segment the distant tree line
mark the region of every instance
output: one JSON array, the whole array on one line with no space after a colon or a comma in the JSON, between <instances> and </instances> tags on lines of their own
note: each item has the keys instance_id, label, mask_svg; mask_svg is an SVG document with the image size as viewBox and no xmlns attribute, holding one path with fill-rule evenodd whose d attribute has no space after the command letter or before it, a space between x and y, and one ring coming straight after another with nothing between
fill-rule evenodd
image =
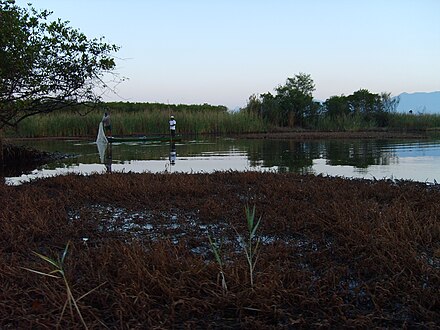
<instances>
[{"instance_id":1,"label":"distant tree line","mask_svg":"<svg viewBox=\"0 0 440 330\"><path fill-rule=\"evenodd\" d=\"M269 92L258 95L254 94L250 96L246 107L241 110L255 114L274 126L285 127L318 128L323 121L342 122L350 121L350 119L363 121L364 126L369 126L384 127L389 124L390 114L395 112L398 104L399 100L391 97L389 93L374 94L365 89L361 89L348 96L332 96L322 103L315 101L312 94L315 89L314 82L309 74L300 73L291 78L287 78L286 83L275 88L275 95Z\"/></svg>"},{"instance_id":2,"label":"distant tree line","mask_svg":"<svg viewBox=\"0 0 440 330\"><path fill-rule=\"evenodd\" d=\"M139 102L106 102L101 105L111 111L134 111L132 112L141 111L168 111L172 113L177 113L185 111L198 112L227 112L227 107L222 105L210 105L206 103L202 104L193 104L189 105L185 104L169 104L161 103Z\"/></svg>"}]
</instances>

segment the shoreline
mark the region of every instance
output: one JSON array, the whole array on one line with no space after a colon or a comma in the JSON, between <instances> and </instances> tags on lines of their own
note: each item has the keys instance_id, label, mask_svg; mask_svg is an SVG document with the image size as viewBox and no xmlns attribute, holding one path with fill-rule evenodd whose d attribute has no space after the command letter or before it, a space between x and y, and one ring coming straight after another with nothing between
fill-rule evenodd
<instances>
[{"instance_id":1,"label":"shoreline","mask_svg":"<svg viewBox=\"0 0 440 330\"><path fill-rule=\"evenodd\" d=\"M380 130L347 131L319 131L297 130L275 130L277 131L265 132L230 134L222 134L218 135L212 134L200 134L200 136L211 136L228 137L248 139L322 139L400 139L424 139L429 138L425 131L411 132L404 132ZM49 136L45 137L5 137L4 142L13 141L44 140L86 140L95 139L95 136L84 136L54 137ZM194 136L194 134L187 134L181 133L182 136ZM124 135L122 137L131 136L129 135Z\"/></svg>"},{"instance_id":2,"label":"shoreline","mask_svg":"<svg viewBox=\"0 0 440 330\"><path fill-rule=\"evenodd\" d=\"M258 133L254 133L240 134L238 137L250 139L295 139L299 140L320 139L426 139L430 137L423 133L396 132L382 131L365 131L347 132L325 131L276 131L278 132Z\"/></svg>"}]
</instances>

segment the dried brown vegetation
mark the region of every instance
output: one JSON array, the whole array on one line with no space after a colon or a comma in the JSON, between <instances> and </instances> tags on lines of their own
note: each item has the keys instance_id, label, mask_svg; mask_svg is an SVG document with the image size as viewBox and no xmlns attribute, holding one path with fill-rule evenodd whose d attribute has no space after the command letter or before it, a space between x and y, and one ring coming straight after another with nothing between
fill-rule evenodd
<instances>
[{"instance_id":1,"label":"dried brown vegetation","mask_svg":"<svg viewBox=\"0 0 440 330\"><path fill-rule=\"evenodd\" d=\"M62 281L26 271L22 267L46 272L51 270L33 252L56 258L70 241L69 253L65 261L66 276L88 328L254 328L339 327L436 327L440 321L440 192L437 187L408 182L350 180L289 174L228 172L209 174L112 174L87 176L71 175L40 180L20 186L0 186L0 287L0 328L54 328L60 321L60 328L81 328L82 324L77 314L67 312L59 319L67 296ZM234 229L245 234L247 230L244 207L256 205L256 216L262 218L258 233L261 243L254 276L254 287L250 286L248 265ZM208 235L222 242L221 253L228 290L223 290L217 264L208 241Z\"/></svg>"}]
</instances>

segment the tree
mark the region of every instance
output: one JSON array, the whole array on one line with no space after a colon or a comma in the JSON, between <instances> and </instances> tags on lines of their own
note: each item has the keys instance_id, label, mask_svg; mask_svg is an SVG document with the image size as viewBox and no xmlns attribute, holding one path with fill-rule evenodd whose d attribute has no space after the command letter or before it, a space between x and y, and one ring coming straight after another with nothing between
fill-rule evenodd
<instances>
[{"instance_id":1,"label":"tree","mask_svg":"<svg viewBox=\"0 0 440 330\"><path fill-rule=\"evenodd\" d=\"M268 92L268 93L261 94L262 103L261 108L261 112L263 116L263 118L269 122L270 123L279 126L283 125L282 124L282 119L283 119L280 113L280 106L278 102L278 99Z\"/></svg>"},{"instance_id":2,"label":"tree","mask_svg":"<svg viewBox=\"0 0 440 330\"><path fill-rule=\"evenodd\" d=\"M316 89L310 74L300 73L291 78L287 78L286 84L280 86L275 89L277 93L276 97L279 101L281 113L284 119L282 123L283 126L292 126L296 125L301 126L305 126L307 119L311 117L316 109L316 106L313 101L312 92Z\"/></svg>"},{"instance_id":3,"label":"tree","mask_svg":"<svg viewBox=\"0 0 440 330\"><path fill-rule=\"evenodd\" d=\"M384 127L388 125L389 121L389 116L391 103L388 101L383 99L383 96L390 96L383 92L382 95L372 93L365 89L361 89L348 96L348 99L349 106L353 113L360 113L366 122L372 122L376 125L380 127ZM388 103L386 106L384 102Z\"/></svg>"},{"instance_id":4,"label":"tree","mask_svg":"<svg viewBox=\"0 0 440 330\"><path fill-rule=\"evenodd\" d=\"M243 109L249 113L255 114L260 117L262 118L261 107L262 103L260 99L256 94L252 94L249 98L246 107Z\"/></svg>"},{"instance_id":5,"label":"tree","mask_svg":"<svg viewBox=\"0 0 440 330\"><path fill-rule=\"evenodd\" d=\"M275 88L276 94L274 97L270 92L262 94L258 97L254 95L250 96L246 109L248 111L256 113L270 123L279 126L305 126L306 124L316 120L319 113L320 105L313 101L312 93L315 88L312 78L308 74L300 73L291 78L287 78L285 85L281 85Z\"/></svg>"},{"instance_id":6,"label":"tree","mask_svg":"<svg viewBox=\"0 0 440 330\"><path fill-rule=\"evenodd\" d=\"M350 108L353 113L359 113L365 115L366 119L370 119L372 114L381 111L382 105L380 95L369 92L367 89L361 89L348 96L347 98Z\"/></svg>"},{"instance_id":7,"label":"tree","mask_svg":"<svg viewBox=\"0 0 440 330\"><path fill-rule=\"evenodd\" d=\"M334 118L350 116L359 116L367 123L372 123L380 127L384 127L388 125L390 116L390 113L395 112L399 102L399 98L391 98L390 93L373 94L366 89L361 89L348 96L332 96L324 102L325 115Z\"/></svg>"},{"instance_id":8,"label":"tree","mask_svg":"<svg viewBox=\"0 0 440 330\"><path fill-rule=\"evenodd\" d=\"M340 96L332 96L325 101L324 104L326 115L333 118L349 115L350 111L347 100L347 97L346 97L342 95Z\"/></svg>"},{"instance_id":9,"label":"tree","mask_svg":"<svg viewBox=\"0 0 440 330\"><path fill-rule=\"evenodd\" d=\"M383 110L389 113L395 113L397 110L398 105L400 102L400 97L391 97L391 93L382 92L380 95L382 100Z\"/></svg>"},{"instance_id":10,"label":"tree","mask_svg":"<svg viewBox=\"0 0 440 330\"><path fill-rule=\"evenodd\" d=\"M6 126L16 127L20 121L30 116L41 113L47 113L73 106L84 104L97 104L100 100L99 90L108 89L108 85L104 80L105 74L112 73L116 65L112 53L119 51L119 46L104 43L103 38L97 39L89 39L78 30L68 26L69 22L64 22L59 19L55 21L49 21L49 17L52 13L46 10L38 11L31 7L23 8L16 5L14 0L0 0L0 130Z\"/></svg>"}]
</instances>

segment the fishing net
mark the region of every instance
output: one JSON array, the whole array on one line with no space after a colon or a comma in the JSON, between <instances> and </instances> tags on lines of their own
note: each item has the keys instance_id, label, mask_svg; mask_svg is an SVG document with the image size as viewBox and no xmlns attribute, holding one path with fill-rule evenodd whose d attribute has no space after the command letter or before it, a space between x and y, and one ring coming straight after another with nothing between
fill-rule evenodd
<instances>
[{"instance_id":1,"label":"fishing net","mask_svg":"<svg viewBox=\"0 0 440 330\"><path fill-rule=\"evenodd\" d=\"M100 122L96 142L97 145L101 163L104 163L105 153L105 151L107 147L108 141L105 135L102 122Z\"/></svg>"},{"instance_id":2,"label":"fishing net","mask_svg":"<svg viewBox=\"0 0 440 330\"><path fill-rule=\"evenodd\" d=\"M103 124L101 121L99 125L98 133L96 141L97 144L103 144L108 143L108 141L106 137L104 131Z\"/></svg>"}]
</instances>

